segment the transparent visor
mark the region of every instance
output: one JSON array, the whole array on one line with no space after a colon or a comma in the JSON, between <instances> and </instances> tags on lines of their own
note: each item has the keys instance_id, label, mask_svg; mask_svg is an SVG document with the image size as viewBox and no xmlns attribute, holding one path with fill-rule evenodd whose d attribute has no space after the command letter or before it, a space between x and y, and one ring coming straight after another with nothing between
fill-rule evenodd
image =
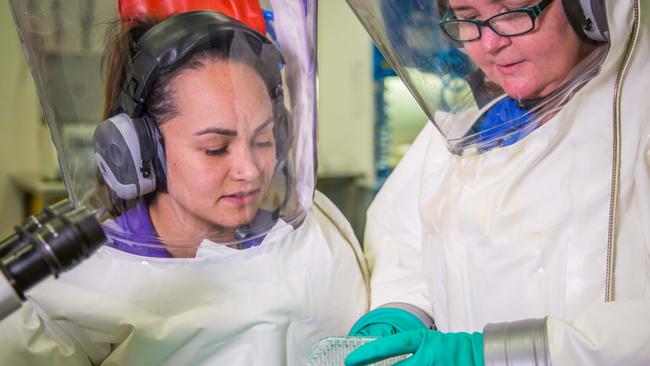
<instances>
[{"instance_id":1,"label":"transparent visor","mask_svg":"<svg viewBox=\"0 0 650 366\"><path fill-rule=\"evenodd\" d=\"M289 233L299 227L312 203L315 178L315 41L314 26L316 6L312 1L228 1L205 4L225 5L223 11L185 6L193 1L180 1L182 13L147 12L146 1L11 0L12 9L56 149L62 175L72 200L94 209L113 247L137 255L157 257L193 257L208 253L224 253L251 248ZM127 20L123 13L134 3L139 12ZM149 2L155 5L175 6L173 1Z\"/></svg>"},{"instance_id":2,"label":"transparent visor","mask_svg":"<svg viewBox=\"0 0 650 366\"><path fill-rule=\"evenodd\" d=\"M522 139L546 122L588 81L597 74L609 48L607 42L585 41L576 34L564 13L562 1L556 0L511 1L471 0L412 0L402 1L380 0L347 0L349 4L386 58L409 89L432 122L444 137L451 152L460 155L485 152L492 149L511 145Z\"/></svg>"}]
</instances>

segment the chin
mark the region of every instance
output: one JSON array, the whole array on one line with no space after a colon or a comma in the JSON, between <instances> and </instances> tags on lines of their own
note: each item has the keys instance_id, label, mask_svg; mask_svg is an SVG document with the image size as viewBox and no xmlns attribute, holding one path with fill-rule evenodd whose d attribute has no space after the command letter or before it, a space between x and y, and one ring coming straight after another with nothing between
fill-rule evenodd
<instances>
[{"instance_id":1,"label":"chin","mask_svg":"<svg viewBox=\"0 0 650 366\"><path fill-rule=\"evenodd\" d=\"M523 99L535 99L544 96L543 91L544 89L548 89L548 84L543 84L538 81L532 82L526 78L512 78L508 79L502 80L501 87L509 97L520 100Z\"/></svg>"},{"instance_id":2,"label":"chin","mask_svg":"<svg viewBox=\"0 0 650 366\"><path fill-rule=\"evenodd\" d=\"M218 204L208 210L204 217L213 224L226 228L235 228L250 223L257 215L260 209L260 205L256 202L252 202L247 205L235 206L228 204Z\"/></svg>"},{"instance_id":3,"label":"chin","mask_svg":"<svg viewBox=\"0 0 650 366\"><path fill-rule=\"evenodd\" d=\"M519 100L534 99L539 97L537 91L529 86L511 86L505 85L503 88L507 95L512 98Z\"/></svg>"},{"instance_id":4,"label":"chin","mask_svg":"<svg viewBox=\"0 0 650 366\"><path fill-rule=\"evenodd\" d=\"M217 225L222 227L227 228L235 229L244 225L246 225L253 221L255 215L251 214L232 214L234 215L229 215L225 217L222 214L219 218L215 218L212 222Z\"/></svg>"}]
</instances>

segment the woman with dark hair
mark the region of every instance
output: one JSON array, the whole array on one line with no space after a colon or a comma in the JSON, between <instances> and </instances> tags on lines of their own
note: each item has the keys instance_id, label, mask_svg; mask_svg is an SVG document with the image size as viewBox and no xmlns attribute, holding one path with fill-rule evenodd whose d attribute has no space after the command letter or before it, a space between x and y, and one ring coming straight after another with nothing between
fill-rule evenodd
<instances>
[{"instance_id":1,"label":"woman with dark hair","mask_svg":"<svg viewBox=\"0 0 650 366\"><path fill-rule=\"evenodd\" d=\"M37 81L44 108L53 112L48 119L71 195L96 210L109 241L97 253L60 278L43 284L30 293L27 305L2 323L1 364L58 365L94 364L117 365L298 365L311 346L327 334L343 334L367 308L365 265L351 227L331 202L314 190L315 46L312 30L316 4L310 1L273 2L263 10L258 1L173 1L121 0L118 5L121 29L105 47L106 97L103 120L87 138L97 165L94 174L82 174L88 170L67 147L67 134L58 134L64 109L50 99L52 90L64 90L82 101L79 90L66 83L58 89ZM52 21L46 9L35 9L31 1L15 0L14 10L36 80L50 80L54 71L46 66L52 55L38 30ZM62 22L62 33L80 34L72 22ZM89 1L65 2L85 9ZM105 10L115 17L115 9Z\"/></svg>"},{"instance_id":2,"label":"woman with dark hair","mask_svg":"<svg viewBox=\"0 0 650 366\"><path fill-rule=\"evenodd\" d=\"M260 208L270 189L273 176L282 172L292 140L291 126L284 103L281 67L283 59L274 46L254 33L237 33L228 28L220 32L217 27L232 28L228 21L209 23L213 29L209 39L198 39L192 49L168 64L155 81L150 81L151 91L144 99L137 120L133 122L133 135L137 135L136 122L146 126L160 151L153 151L150 157L155 185L151 192L140 191L137 196L120 182L126 174L110 167L124 165L123 161L115 161L111 150L118 146L124 151L117 158L121 159L132 150L128 145L115 145L115 128L130 117L126 111L133 96L125 95L124 84L131 75L140 47L175 47L166 37L171 27L165 24L149 26L139 19L132 22L111 41L106 58L108 73L106 90L105 123L96 130L95 140L100 172L115 220L108 228L122 234L130 232L147 241L149 245L131 245L119 239L110 244L124 250L146 255L194 257L202 239L229 243L243 248L260 244L264 237L252 232L244 233L252 239L238 243L236 237L257 218L271 224L280 218ZM194 27L205 18L205 14L185 14L187 27ZM288 194L293 187L287 187L283 193Z\"/></svg>"}]
</instances>

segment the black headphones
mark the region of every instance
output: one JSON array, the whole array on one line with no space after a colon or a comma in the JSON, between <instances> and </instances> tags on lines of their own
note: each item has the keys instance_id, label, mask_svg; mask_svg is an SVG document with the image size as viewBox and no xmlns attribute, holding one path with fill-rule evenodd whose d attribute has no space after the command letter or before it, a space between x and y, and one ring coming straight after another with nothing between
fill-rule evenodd
<instances>
[{"instance_id":1,"label":"black headphones","mask_svg":"<svg viewBox=\"0 0 650 366\"><path fill-rule=\"evenodd\" d=\"M592 42L609 42L609 36L605 0L562 0L565 13L571 25L576 33L583 41Z\"/></svg>"},{"instance_id":2,"label":"black headphones","mask_svg":"<svg viewBox=\"0 0 650 366\"><path fill-rule=\"evenodd\" d=\"M120 198L128 200L143 196L156 190L162 192L166 191L166 162L162 136L155 121L145 112L148 99L157 80L162 76L169 74L198 52L214 49L228 47L236 37L244 39L255 57L255 66L265 71L265 82L272 100L274 119L273 131L276 142L276 171L284 166L292 141L292 129L284 103L282 80L280 69L284 63L284 59L273 43L263 35L234 19L214 11L192 11L170 17L152 27L136 40L117 102L111 110L112 117L102 122L96 129L93 137L96 158L100 173L108 187Z\"/></svg>"}]
</instances>

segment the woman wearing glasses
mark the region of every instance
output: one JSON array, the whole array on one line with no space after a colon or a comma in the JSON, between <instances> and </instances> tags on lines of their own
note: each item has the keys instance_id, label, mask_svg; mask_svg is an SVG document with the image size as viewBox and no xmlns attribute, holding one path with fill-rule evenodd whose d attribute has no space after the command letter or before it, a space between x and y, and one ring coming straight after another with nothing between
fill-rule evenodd
<instances>
[{"instance_id":1,"label":"woman wearing glasses","mask_svg":"<svg viewBox=\"0 0 650 366\"><path fill-rule=\"evenodd\" d=\"M22 308L0 324L0 365L300 365L312 345L325 335L344 333L368 307L363 256L349 224L335 206L314 189L316 85L315 1L201 0L38 1L13 0L9 2L42 101L71 199L92 207L108 239L106 245L73 270L34 289ZM106 84L104 119L96 97L91 91L100 89ZM61 21L61 14L90 14L84 21ZM79 48L79 40L87 33L91 46ZM101 53L105 52L105 68L100 69Z\"/></svg>"},{"instance_id":2,"label":"woman wearing glasses","mask_svg":"<svg viewBox=\"0 0 650 366\"><path fill-rule=\"evenodd\" d=\"M371 270L371 309L355 325L350 334L383 337L356 350L346 360L346 365L362 365L398 355L413 354L403 365L512 365L650 364L650 226L650 143L649 104L643 103L650 88L647 60L650 55L650 9L645 2L598 0L440 0L434 5L427 1L347 1L431 120L381 190L368 212L365 249ZM454 97L440 102L441 86L457 85Z\"/></svg>"}]
</instances>

